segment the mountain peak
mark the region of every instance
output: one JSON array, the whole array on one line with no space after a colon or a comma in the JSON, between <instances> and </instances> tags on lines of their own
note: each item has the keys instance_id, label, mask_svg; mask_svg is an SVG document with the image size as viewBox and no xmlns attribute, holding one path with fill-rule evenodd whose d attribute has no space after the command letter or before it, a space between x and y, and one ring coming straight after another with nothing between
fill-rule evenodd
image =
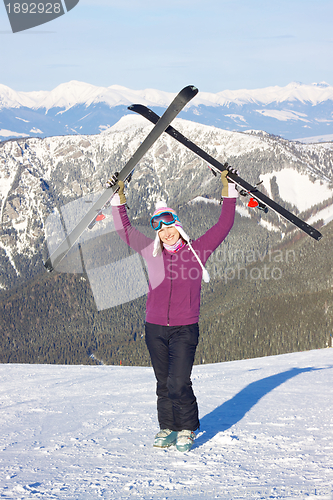
<instances>
[{"instance_id":1,"label":"mountain peak","mask_svg":"<svg viewBox=\"0 0 333 500\"><path fill-rule=\"evenodd\" d=\"M326 82L324 80L323 82L315 83L311 84L313 85L320 88L326 88L331 86Z\"/></svg>"}]
</instances>

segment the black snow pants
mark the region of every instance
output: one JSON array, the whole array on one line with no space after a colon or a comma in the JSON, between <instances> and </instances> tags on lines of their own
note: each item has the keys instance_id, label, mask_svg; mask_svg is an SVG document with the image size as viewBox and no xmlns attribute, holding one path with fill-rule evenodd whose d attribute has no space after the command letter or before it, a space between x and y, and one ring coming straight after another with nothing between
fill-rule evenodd
<instances>
[{"instance_id":1,"label":"black snow pants","mask_svg":"<svg viewBox=\"0 0 333 500\"><path fill-rule=\"evenodd\" d=\"M185 430L195 430L199 428L198 409L196 398L193 392L191 380L191 375L199 334L198 324L179 326L164 326L146 323L145 328L145 339L150 355L157 383L157 410L160 429L168 429L176 431Z\"/></svg>"}]
</instances>

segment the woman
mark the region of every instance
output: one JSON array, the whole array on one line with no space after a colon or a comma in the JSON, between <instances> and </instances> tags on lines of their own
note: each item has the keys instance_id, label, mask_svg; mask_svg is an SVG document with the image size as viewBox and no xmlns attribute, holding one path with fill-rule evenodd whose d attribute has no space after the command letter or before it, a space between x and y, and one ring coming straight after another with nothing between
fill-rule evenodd
<instances>
[{"instance_id":1,"label":"woman","mask_svg":"<svg viewBox=\"0 0 333 500\"><path fill-rule=\"evenodd\" d=\"M160 430L155 437L153 447L164 448L175 444L178 450L184 452L190 449L195 439L195 430L199 429L198 408L196 398L192 390L191 375L199 334L198 324L200 305L201 280L209 281L209 275L204 266L209 257L225 238L233 225L236 201L238 194L234 184L227 181L228 169L221 174L223 204L221 214L217 223L193 243L185 232L175 211L162 203L158 203L150 222L156 233L154 241L147 237L131 226L125 207L124 182L118 181L119 191L112 199L113 215L116 230L122 239L145 258L148 267L149 287L146 306L145 337L157 382L157 408ZM117 182L115 175L111 180L114 186Z\"/></svg>"}]
</instances>

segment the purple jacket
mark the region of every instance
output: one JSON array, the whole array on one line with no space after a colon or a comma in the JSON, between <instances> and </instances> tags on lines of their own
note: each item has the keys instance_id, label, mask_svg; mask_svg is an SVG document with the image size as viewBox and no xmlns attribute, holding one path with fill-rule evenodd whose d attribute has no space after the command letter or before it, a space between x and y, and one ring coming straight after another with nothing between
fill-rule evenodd
<instances>
[{"instance_id":1,"label":"purple jacket","mask_svg":"<svg viewBox=\"0 0 333 500\"><path fill-rule=\"evenodd\" d=\"M197 323L199 319L202 270L197 260L187 245L174 254L163 249L161 256L153 257L154 240L145 236L132 226L128 218L125 206L113 207L112 212L116 230L120 237L124 241L144 258L148 266L149 288L146 306L146 322L168 326L176 326ZM233 225L236 201L234 198L224 198L222 209L218 222L203 235L191 243L193 248L203 264L226 237Z\"/></svg>"}]
</instances>

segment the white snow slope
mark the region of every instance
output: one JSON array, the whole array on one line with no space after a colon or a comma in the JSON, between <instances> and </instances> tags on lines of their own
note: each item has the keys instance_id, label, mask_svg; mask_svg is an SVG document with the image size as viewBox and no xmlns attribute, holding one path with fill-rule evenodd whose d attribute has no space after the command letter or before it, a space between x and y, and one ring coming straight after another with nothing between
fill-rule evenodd
<instances>
[{"instance_id":1,"label":"white snow slope","mask_svg":"<svg viewBox=\"0 0 333 500\"><path fill-rule=\"evenodd\" d=\"M157 428L155 386L152 368L111 366L1 365L1 466L0 499L52 499L75 500L98 499L269 499L332 499L333 469L333 348L313 351L194 367L193 384L200 406L201 426L194 448L188 453L181 454L173 447L167 450L152 449L152 441Z\"/></svg>"}]
</instances>

